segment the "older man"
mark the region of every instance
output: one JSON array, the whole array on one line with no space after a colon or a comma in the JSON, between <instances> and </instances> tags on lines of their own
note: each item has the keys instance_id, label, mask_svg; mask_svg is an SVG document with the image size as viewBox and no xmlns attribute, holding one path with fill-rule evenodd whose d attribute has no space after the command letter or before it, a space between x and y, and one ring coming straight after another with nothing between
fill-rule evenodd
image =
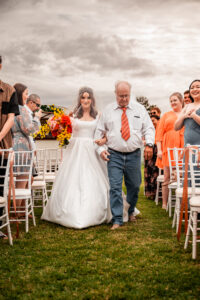
<instances>
[{"instance_id":1,"label":"older man","mask_svg":"<svg viewBox=\"0 0 200 300\"><path fill-rule=\"evenodd\" d=\"M0 149L8 149L12 147L12 138L11 129L14 123L14 116L19 114L17 95L14 88L8 84L0 80ZM5 168L0 168L0 175L5 175ZM0 196L3 196L3 186L1 186L0 189ZM4 183L4 178L0 178L0 184L3 185ZM2 58L0 55L0 71L2 67ZM0 238L6 237L5 236L1 231L0 233ZM3 210L4 209L0 208L0 216L2 216ZM0 157L0 162L1 160L1 155ZM1 226L1 222L0 220L0 224Z\"/></svg>"},{"instance_id":2,"label":"older man","mask_svg":"<svg viewBox=\"0 0 200 300\"><path fill-rule=\"evenodd\" d=\"M116 83L115 90L116 98L116 102L109 105L108 106L103 113L98 123L95 135L95 139L102 138L105 134L107 138L107 149L103 146L97 148L97 151L100 155L102 159L108 162L108 173L110 184L110 201L113 220L112 218L113 225L111 229L114 230L120 227L123 223L123 210L122 187L123 175L127 191L127 201L130 205L128 213L129 213L129 221L135 221L134 212L138 197L139 189L141 182L141 157L142 137L144 136L146 141L145 154L146 159L151 158L153 153L153 148L155 132L154 127L146 110L144 107L135 101L130 101L131 86L128 82L122 81Z\"/></svg>"},{"instance_id":3,"label":"older man","mask_svg":"<svg viewBox=\"0 0 200 300\"><path fill-rule=\"evenodd\" d=\"M36 119L38 123L38 128L41 125L39 120L41 117L41 112L40 107L41 103L40 98L37 94L30 94L28 98L25 106L29 113L31 118L33 118L33 115L35 115L39 118L37 119ZM29 136L29 138L32 148L32 150L35 150L36 148L35 143L32 136Z\"/></svg>"}]
</instances>

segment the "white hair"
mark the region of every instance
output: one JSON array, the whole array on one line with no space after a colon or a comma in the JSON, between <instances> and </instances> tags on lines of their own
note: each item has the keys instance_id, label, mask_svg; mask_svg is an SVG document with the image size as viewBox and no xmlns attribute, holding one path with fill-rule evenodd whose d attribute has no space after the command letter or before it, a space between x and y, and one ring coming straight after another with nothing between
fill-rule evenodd
<instances>
[{"instance_id":1,"label":"white hair","mask_svg":"<svg viewBox=\"0 0 200 300\"><path fill-rule=\"evenodd\" d=\"M122 84L126 84L130 89L131 91L131 84L129 82L125 81L117 81L115 84L115 92L116 92L119 85Z\"/></svg>"}]
</instances>

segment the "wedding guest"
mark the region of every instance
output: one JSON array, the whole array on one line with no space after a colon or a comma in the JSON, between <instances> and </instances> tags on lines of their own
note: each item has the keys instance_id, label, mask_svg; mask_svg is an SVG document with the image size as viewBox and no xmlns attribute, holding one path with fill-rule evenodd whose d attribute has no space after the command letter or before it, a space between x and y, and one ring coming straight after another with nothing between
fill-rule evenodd
<instances>
[{"instance_id":1,"label":"wedding guest","mask_svg":"<svg viewBox=\"0 0 200 300\"><path fill-rule=\"evenodd\" d=\"M123 175L127 189L127 201L130 205L128 213L129 213L129 221L135 221L134 212L138 197L139 188L141 183L141 158L142 136L144 136L146 141L145 150L146 159L151 159L153 152L154 135L155 131L153 125L145 108L140 104L135 101L130 101L131 86L130 83L123 81L116 82L115 88L116 102L107 106L98 123L95 135L95 140L99 140L106 134L108 150L105 146L100 146L97 150L102 159L108 162L108 171L110 186L110 202L112 214L112 218L113 226L110 228L113 230L118 229L123 223L123 210L122 187Z\"/></svg>"},{"instance_id":2,"label":"wedding guest","mask_svg":"<svg viewBox=\"0 0 200 300\"><path fill-rule=\"evenodd\" d=\"M39 128L41 125L40 120L41 116L41 109L40 111L41 101L39 96L35 94L31 94L26 101L25 107L29 113L31 119L33 120L33 118L36 112L40 112L39 114L37 114L39 117L39 119L36 119L36 122L37 120ZM32 150L36 150L36 146L34 140L32 136L29 136L30 141L32 149Z\"/></svg>"},{"instance_id":3,"label":"wedding guest","mask_svg":"<svg viewBox=\"0 0 200 300\"><path fill-rule=\"evenodd\" d=\"M184 93L184 105L188 104L193 102L192 98L190 96L190 91L188 90L187 89Z\"/></svg>"},{"instance_id":4,"label":"wedding guest","mask_svg":"<svg viewBox=\"0 0 200 300\"><path fill-rule=\"evenodd\" d=\"M160 107L154 106L150 109L150 116L154 116L155 115L159 117L160 117L161 113L161 110L158 108Z\"/></svg>"},{"instance_id":5,"label":"wedding guest","mask_svg":"<svg viewBox=\"0 0 200 300\"><path fill-rule=\"evenodd\" d=\"M30 134L32 134L39 130L39 124L40 124L39 120L41 116L41 112L36 112L34 117L32 118L27 110L24 105L25 105L27 99L26 86L20 83L19 83L15 85L15 86L17 93L19 96L19 108L20 114L14 118L14 124L12 128L13 138L13 150L16 151L28 151L33 150L32 145L30 141ZM18 179L20 179L23 181L17 181L16 184L16 188L26 188L27 183L28 179L26 175L19 175ZM24 202L21 200L17 200L16 202L17 206L17 210L24 206ZM34 106L38 108L37 102L35 103L34 101ZM23 214L18 214L18 217L23 216L25 215Z\"/></svg>"},{"instance_id":6,"label":"wedding guest","mask_svg":"<svg viewBox=\"0 0 200 300\"><path fill-rule=\"evenodd\" d=\"M184 128L178 132L174 130L174 125L181 112L183 104L183 96L178 92L176 92L171 95L169 99L172 110L164 114L160 120L158 126L156 139L157 141L157 154L158 158L162 159L162 163L164 170L164 182L162 186L162 208L165 209L167 208L168 194L168 186L170 178L169 164L167 148L172 148L176 147L181 148L184 144L183 136L184 132Z\"/></svg>"},{"instance_id":7,"label":"wedding guest","mask_svg":"<svg viewBox=\"0 0 200 300\"><path fill-rule=\"evenodd\" d=\"M157 179L159 171L157 166L154 164L156 164L157 154L157 147L156 143L154 143L153 148L153 155L151 159L145 160L144 161L144 178L145 196L148 197L150 199L154 199L156 194L157 183ZM153 114L151 117L151 120L154 126L155 130L156 130L158 123L158 122L160 118L156 115Z\"/></svg>"},{"instance_id":8,"label":"wedding guest","mask_svg":"<svg viewBox=\"0 0 200 300\"><path fill-rule=\"evenodd\" d=\"M3 149L8 149L12 147L12 138L11 129L14 123L14 116L19 114L18 104L16 91L13 87L6 83L0 80L0 148ZM4 168L0 168L0 175L5 175L5 170ZM3 189L4 188L0 187L0 196L3 196ZM2 68L2 58L0 55L0 71ZM4 179L0 177L0 183L4 185ZM2 238L6 237L1 231L0 233L0 239L2 236ZM4 209L0 208L0 216L2 216L3 210ZM0 161L1 159L1 154L0 156ZM0 224L1 226L1 221Z\"/></svg>"},{"instance_id":9,"label":"wedding guest","mask_svg":"<svg viewBox=\"0 0 200 300\"><path fill-rule=\"evenodd\" d=\"M175 130L180 130L184 127L185 128L184 135L184 144L187 145L187 144L194 145L200 145L200 79L196 79L190 84L189 89L189 94L193 102L189 103L188 105L184 107L176 122L175 123Z\"/></svg>"}]
</instances>

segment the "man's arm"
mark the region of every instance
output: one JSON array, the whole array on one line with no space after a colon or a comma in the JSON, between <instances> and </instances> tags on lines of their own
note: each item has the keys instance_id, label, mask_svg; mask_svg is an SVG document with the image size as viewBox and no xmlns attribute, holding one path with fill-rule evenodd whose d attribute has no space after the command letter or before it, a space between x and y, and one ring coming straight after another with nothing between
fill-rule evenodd
<instances>
[{"instance_id":1,"label":"man's arm","mask_svg":"<svg viewBox=\"0 0 200 300\"><path fill-rule=\"evenodd\" d=\"M11 129L14 123L14 113L9 113L8 116L8 118L2 129L0 133L0 141L2 140Z\"/></svg>"},{"instance_id":2,"label":"man's arm","mask_svg":"<svg viewBox=\"0 0 200 300\"><path fill-rule=\"evenodd\" d=\"M148 112L147 114L146 108L144 114L143 127L142 134L145 138L146 144L144 151L144 154L145 160L148 160L152 158L153 154L153 147L155 140L155 129L150 118ZM153 146L148 146L151 145Z\"/></svg>"}]
</instances>

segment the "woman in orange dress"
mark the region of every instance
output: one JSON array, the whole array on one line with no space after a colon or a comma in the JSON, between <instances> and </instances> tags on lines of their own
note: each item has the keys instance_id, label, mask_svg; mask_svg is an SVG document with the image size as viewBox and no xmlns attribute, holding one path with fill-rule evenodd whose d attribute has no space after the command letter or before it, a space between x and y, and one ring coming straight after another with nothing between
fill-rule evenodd
<instances>
[{"instance_id":1,"label":"woman in orange dress","mask_svg":"<svg viewBox=\"0 0 200 300\"><path fill-rule=\"evenodd\" d=\"M157 157L162 160L162 162L164 173L164 182L162 186L162 208L165 209L167 208L168 194L168 186L170 179L170 175L168 155L167 148L173 148L175 147L180 148L184 147L184 128L178 131L174 131L174 125L177 119L181 112L183 105L183 98L180 93L176 92L171 95L169 99L170 99L170 103L172 110L164 114L160 120L157 129L156 139L158 152L157 153Z\"/></svg>"}]
</instances>

